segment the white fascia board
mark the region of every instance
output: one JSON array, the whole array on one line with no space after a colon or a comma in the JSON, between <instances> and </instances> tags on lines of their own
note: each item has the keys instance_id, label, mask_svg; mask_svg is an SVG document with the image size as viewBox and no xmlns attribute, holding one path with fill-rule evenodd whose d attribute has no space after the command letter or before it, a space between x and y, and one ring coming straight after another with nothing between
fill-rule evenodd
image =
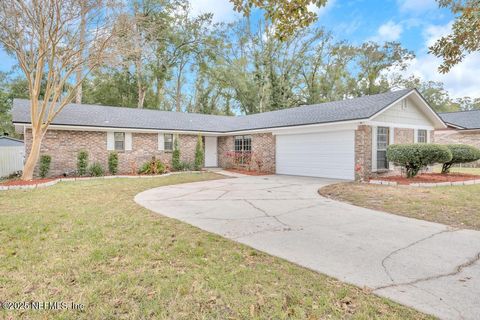
<instances>
[{"instance_id":1,"label":"white fascia board","mask_svg":"<svg viewBox=\"0 0 480 320\"><path fill-rule=\"evenodd\" d=\"M294 126L273 128L269 128L249 130L236 131L220 133L211 132L193 131L171 130L139 129L132 128L108 127L79 126L59 125L50 125L48 129L57 130L88 131L94 131L109 132L113 131L126 132L149 133L170 133L195 135L200 134L206 136L226 136L261 133L283 134L287 134L291 132L296 132L300 133L309 132L316 132L320 130L327 131L351 129L355 129L361 120L351 120L353 121L336 122L315 124ZM31 128L31 124L21 124L22 127Z\"/></svg>"},{"instance_id":2,"label":"white fascia board","mask_svg":"<svg viewBox=\"0 0 480 320\"><path fill-rule=\"evenodd\" d=\"M394 123L388 122L370 121L366 121L362 124L373 126L388 127L398 128L415 129L430 130L434 130L436 129L432 126L413 125L409 124Z\"/></svg>"},{"instance_id":3,"label":"white fascia board","mask_svg":"<svg viewBox=\"0 0 480 320\"><path fill-rule=\"evenodd\" d=\"M353 130L357 129L358 125L361 124L361 120L350 121L329 123L310 125L298 126L292 127L274 128L269 131L274 135L298 134L320 132L332 131Z\"/></svg>"},{"instance_id":4,"label":"white fascia board","mask_svg":"<svg viewBox=\"0 0 480 320\"><path fill-rule=\"evenodd\" d=\"M446 125L457 129L464 129L466 128L456 125L455 125L451 123L447 122L444 123L448 124Z\"/></svg>"},{"instance_id":5,"label":"white fascia board","mask_svg":"<svg viewBox=\"0 0 480 320\"><path fill-rule=\"evenodd\" d=\"M113 131L124 132L147 133L170 133L183 134L196 135L198 134L215 136L222 135L221 133L217 133L196 131L169 130L142 129L131 128L111 127L78 126L60 125L49 125L48 129L55 130L60 130L83 131L92 131L109 132ZM22 124L26 128L31 128L31 124ZM16 124L18 127L20 124Z\"/></svg>"}]
</instances>

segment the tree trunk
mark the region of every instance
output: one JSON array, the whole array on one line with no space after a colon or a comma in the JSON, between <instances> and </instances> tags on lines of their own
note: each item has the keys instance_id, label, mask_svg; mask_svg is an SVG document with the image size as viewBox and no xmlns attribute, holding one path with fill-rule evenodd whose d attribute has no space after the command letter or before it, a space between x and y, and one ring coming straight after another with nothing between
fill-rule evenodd
<instances>
[{"instance_id":1,"label":"tree trunk","mask_svg":"<svg viewBox=\"0 0 480 320\"><path fill-rule=\"evenodd\" d=\"M32 180L33 178L33 174L34 170L39 158L41 145L43 136L42 134L33 134L33 130L32 133L32 143L30 152L24 166L22 175L21 179L24 180Z\"/></svg>"},{"instance_id":2,"label":"tree trunk","mask_svg":"<svg viewBox=\"0 0 480 320\"><path fill-rule=\"evenodd\" d=\"M84 49L85 45L86 25L86 12L84 8L85 3L81 2L82 9L81 16L80 28L79 45L79 59L83 59ZM78 105L82 103L83 90L82 83L77 87L75 101ZM83 71L82 66L79 66L77 71L76 74L76 80L77 84L82 82L83 76Z\"/></svg>"}]
</instances>

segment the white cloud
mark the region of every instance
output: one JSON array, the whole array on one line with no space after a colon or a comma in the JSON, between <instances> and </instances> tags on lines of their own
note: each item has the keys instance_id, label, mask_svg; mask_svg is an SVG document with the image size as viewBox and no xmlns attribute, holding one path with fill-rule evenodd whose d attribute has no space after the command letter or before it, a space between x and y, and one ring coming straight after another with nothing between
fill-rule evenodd
<instances>
[{"instance_id":1,"label":"white cloud","mask_svg":"<svg viewBox=\"0 0 480 320\"><path fill-rule=\"evenodd\" d=\"M450 32L452 23L451 22L445 25L431 25L425 28L423 33L425 44L424 49L418 54L416 59L414 59L409 67L405 72L406 76L414 75L425 80L440 81L444 83L446 88L453 97L461 97L465 96L480 97L479 75L480 73L480 53L476 53L469 55L459 64L453 67L450 72L446 74L442 74L438 72L438 68L442 60L428 53L428 47L434 43L440 37Z\"/></svg>"},{"instance_id":2,"label":"white cloud","mask_svg":"<svg viewBox=\"0 0 480 320\"><path fill-rule=\"evenodd\" d=\"M407 12L413 14L420 14L429 11L438 7L436 1L434 0L397 0L397 3L399 7L402 12Z\"/></svg>"},{"instance_id":3,"label":"white cloud","mask_svg":"<svg viewBox=\"0 0 480 320\"><path fill-rule=\"evenodd\" d=\"M204 13L213 13L214 17L213 18L214 22L230 22L237 19L242 16L238 13L233 10L233 4L228 0L191 0L190 3L192 10L193 15L198 15Z\"/></svg>"},{"instance_id":4,"label":"white cloud","mask_svg":"<svg viewBox=\"0 0 480 320\"><path fill-rule=\"evenodd\" d=\"M393 41L397 41L400 37L403 31L403 28L401 24L394 23L393 21L388 21L388 22L380 26L377 31L377 34L369 39L370 40L378 42Z\"/></svg>"}]
</instances>

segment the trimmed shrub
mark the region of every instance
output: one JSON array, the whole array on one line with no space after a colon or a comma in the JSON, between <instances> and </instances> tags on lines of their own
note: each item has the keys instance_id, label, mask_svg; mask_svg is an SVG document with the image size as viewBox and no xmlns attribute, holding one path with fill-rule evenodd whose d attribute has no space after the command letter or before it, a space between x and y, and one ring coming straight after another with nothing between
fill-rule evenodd
<instances>
[{"instance_id":1,"label":"trimmed shrub","mask_svg":"<svg viewBox=\"0 0 480 320\"><path fill-rule=\"evenodd\" d=\"M118 173L118 153L116 152L112 152L109 154L108 161L108 166L109 172L110 174L114 175Z\"/></svg>"},{"instance_id":2,"label":"trimmed shrub","mask_svg":"<svg viewBox=\"0 0 480 320\"><path fill-rule=\"evenodd\" d=\"M50 169L51 160L51 156L49 155L42 155L40 158L39 172L40 176L40 177L44 178L47 176Z\"/></svg>"},{"instance_id":3,"label":"trimmed shrub","mask_svg":"<svg viewBox=\"0 0 480 320\"><path fill-rule=\"evenodd\" d=\"M88 167L88 152L84 150L82 150L78 153L77 158L77 172L79 176L82 176L86 175Z\"/></svg>"},{"instance_id":4,"label":"trimmed shrub","mask_svg":"<svg viewBox=\"0 0 480 320\"><path fill-rule=\"evenodd\" d=\"M175 138L174 141L174 149L172 155L172 167L175 171L179 171L182 170L182 164L180 160L180 151L178 145L178 139Z\"/></svg>"},{"instance_id":5,"label":"trimmed shrub","mask_svg":"<svg viewBox=\"0 0 480 320\"><path fill-rule=\"evenodd\" d=\"M434 144L395 144L387 147L387 160L395 163L395 164L403 167L406 172L407 178L415 177L422 168L437 163L444 163L450 161L452 158L452 154L446 146Z\"/></svg>"},{"instance_id":6,"label":"trimmed shrub","mask_svg":"<svg viewBox=\"0 0 480 320\"><path fill-rule=\"evenodd\" d=\"M95 162L88 167L88 172L90 176L96 177L103 176L104 174L104 169L100 163L99 162Z\"/></svg>"},{"instance_id":7,"label":"trimmed shrub","mask_svg":"<svg viewBox=\"0 0 480 320\"><path fill-rule=\"evenodd\" d=\"M204 160L204 155L203 144L201 135L198 135L198 136L195 153L195 161L194 166L195 170L201 170L202 166L203 168Z\"/></svg>"},{"instance_id":8,"label":"trimmed shrub","mask_svg":"<svg viewBox=\"0 0 480 320\"><path fill-rule=\"evenodd\" d=\"M442 173L445 174L450 172L450 168L455 164L474 162L475 161L480 160L480 149L474 147L469 145L459 144L451 144L446 146L452 154L452 158L449 162L444 162L442 168Z\"/></svg>"},{"instance_id":9,"label":"trimmed shrub","mask_svg":"<svg viewBox=\"0 0 480 320\"><path fill-rule=\"evenodd\" d=\"M154 157L152 157L152 160L144 163L140 168L138 173L141 174L163 174L165 171L165 167L163 163L159 160L158 160Z\"/></svg>"}]
</instances>

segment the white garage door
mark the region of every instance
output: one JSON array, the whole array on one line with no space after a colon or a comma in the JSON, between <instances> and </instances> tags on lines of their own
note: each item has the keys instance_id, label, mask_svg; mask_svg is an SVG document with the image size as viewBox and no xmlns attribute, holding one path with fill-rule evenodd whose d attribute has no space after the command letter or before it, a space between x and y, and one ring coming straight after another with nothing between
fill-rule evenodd
<instances>
[{"instance_id":1,"label":"white garage door","mask_svg":"<svg viewBox=\"0 0 480 320\"><path fill-rule=\"evenodd\" d=\"M333 178L354 180L354 130L346 130L344 131L327 132L303 134L279 135L276 136L276 172L280 174Z\"/></svg>"}]
</instances>

